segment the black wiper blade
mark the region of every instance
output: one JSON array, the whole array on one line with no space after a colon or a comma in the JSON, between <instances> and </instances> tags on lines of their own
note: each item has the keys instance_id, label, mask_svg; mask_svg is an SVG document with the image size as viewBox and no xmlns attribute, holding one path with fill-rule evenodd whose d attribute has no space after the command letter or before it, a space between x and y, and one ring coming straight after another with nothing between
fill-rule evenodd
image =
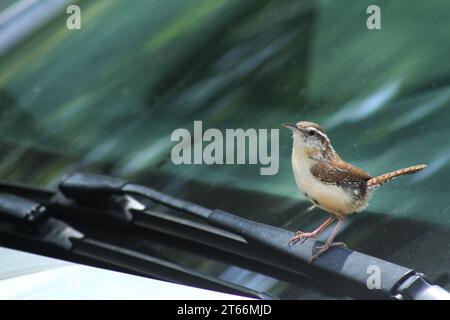
<instances>
[{"instance_id":1,"label":"black wiper blade","mask_svg":"<svg viewBox=\"0 0 450 320\"><path fill-rule=\"evenodd\" d=\"M192 269L161 258L142 253L102 241L89 238L68 224L52 216L47 206L17 195L18 189L14 189L16 195L0 193L0 244L18 249L39 247L39 244L44 244L46 248L50 247L62 252L66 256L71 256L76 263L81 258L102 263L140 275L226 293L260 299L276 299L275 297L263 292L244 287L225 280L204 274ZM45 249L41 251L48 254ZM16 246L20 242L20 247Z\"/></svg>"},{"instance_id":2,"label":"black wiper blade","mask_svg":"<svg viewBox=\"0 0 450 320\"><path fill-rule=\"evenodd\" d=\"M0 212L3 212L3 219L19 225L26 228L34 225L44 218L46 210L44 206L30 200L17 197L17 196L4 193L0 193Z\"/></svg>"},{"instance_id":3,"label":"black wiper blade","mask_svg":"<svg viewBox=\"0 0 450 320\"><path fill-rule=\"evenodd\" d=\"M405 267L358 252L342 248L332 248L312 264L308 261L316 246L321 245L320 241L308 239L302 246L287 247L288 240L293 236L292 232L279 228L251 221L220 210L211 210L200 205L171 196L151 188L139 185L135 185L123 180L106 176L78 173L68 177L60 184L59 188L65 196L83 204L87 205L100 201L109 201L113 196L128 195L142 196L171 208L188 213L207 222L212 225L226 230L243 238L236 246L230 245L224 245L225 249L229 250L233 248L242 249L241 254L248 255L256 260L286 269L295 273L307 275L313 279L332 279L338 281L347 288L347 292L356 296L370 296L387 297L401 299L413 299L427 297L449 299L449 293L441 288L437 290L423 275ZM368 285L369 271L374 266L379 270L381 285L377 290L369 289ZM420 294L411 288L419 283L418 278L422 280ZM149 214L147 210L134 210L143 214ZM434 294L424 294L428 291L433 290ZM139 219L140 215L135 214L134 219ZM218 242L216 246L221 246L223 242Z\"/></svg>"},{"instance_id":4,"label":"black wiper blade","mask_svg":"<svg viewBox=\"0 0 450 320\"><path fill-rule=\"evenodd\" d=\"M62 181L59 187L63 194L82 203L88 203L97 202L101 199L114 195L130 194L133 195L140 195L171 208L195 215L201 218L208 218L212 210L197 204L184 200L179 199L151 188L139 185L131 184L124 180L107 176L93 174L75 173Z\"/></svg>"}]
</instances>

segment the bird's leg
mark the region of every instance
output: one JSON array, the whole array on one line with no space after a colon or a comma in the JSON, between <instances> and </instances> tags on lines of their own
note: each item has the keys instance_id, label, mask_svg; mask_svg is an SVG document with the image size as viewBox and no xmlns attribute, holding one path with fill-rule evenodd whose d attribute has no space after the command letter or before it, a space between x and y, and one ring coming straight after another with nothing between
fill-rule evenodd
<instances>
[{"instance_id":1,"label":"bird's leg","mask_svg":"<svg viewBox=\"0 0 450 320\"><path fill-rule=\"evenodd\" d=\"M345 243L341 242L333 242L334 239L339 229L344 222L344 218L339 218L339 220L332 233L324 245L322 246L316 247L319 251L314 255L310 258L310 262L313 262L330 248L336 246L342 247L346 247Z\"/></svg>"},{"instance_id":2,"label":"bird's leg","mask_svg":"<svg viewBox=\"0 0 450 320\"><path fill-rule=\"evenodd\" d=\"M328 225L332 223L335 219L334 217L330 217L316 229L312 232L306 232L300 231L296 232L295 236L290 239L288 243L289 246L291 246L302 240L303 244L305 240L309 238L317 238L317 237Z\"/></svg>"}]
</instances>

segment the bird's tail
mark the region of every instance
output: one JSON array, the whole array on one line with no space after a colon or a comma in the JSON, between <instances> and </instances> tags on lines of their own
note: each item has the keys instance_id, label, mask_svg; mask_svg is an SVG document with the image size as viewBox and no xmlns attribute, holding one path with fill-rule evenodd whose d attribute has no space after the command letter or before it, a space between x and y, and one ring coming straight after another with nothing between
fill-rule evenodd
<instances>
[{"instance_id":1,"label":"bird's tail","mask_svg":"<svg viewBox=\"0 0 450 320\"><path fill-rule=\"evenodd\" d=\"M397 170L372 178L371 179L367 181L367 186L370 188L375 188L398 177L402 176L406 174L412 174L420 171L427 167L423 164L420 165L417 165Z\"/></svg>"}]
</instances>

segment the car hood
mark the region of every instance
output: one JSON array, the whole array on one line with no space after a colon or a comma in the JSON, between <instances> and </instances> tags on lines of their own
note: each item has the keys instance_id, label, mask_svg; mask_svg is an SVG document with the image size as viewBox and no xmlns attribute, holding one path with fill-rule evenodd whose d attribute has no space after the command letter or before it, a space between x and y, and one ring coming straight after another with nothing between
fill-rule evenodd
<instances>
[{"instance_id":1,"label":"car hood","mask_svg":"<svg viewBox=\"0 0 450 320\"><path fill-rule=\"evenodd\" d=\"M164 300L169 299L173 300L210 299L218 300L225 299L248 299L243 297L190 287L166 282L78 264L0 247L1 266L0 271L0 299L86 299L153 299Z\"/></svg>"}]
</instances>

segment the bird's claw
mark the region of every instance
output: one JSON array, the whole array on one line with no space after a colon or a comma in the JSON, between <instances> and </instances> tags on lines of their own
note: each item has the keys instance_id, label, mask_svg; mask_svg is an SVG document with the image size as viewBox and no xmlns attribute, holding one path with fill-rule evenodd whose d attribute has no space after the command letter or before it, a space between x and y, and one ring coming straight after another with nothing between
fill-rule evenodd
<instances>
[{"instance_id":1,"label":"bird's claw","mask_svg":"<svg viewBox=\"0 0 450 320\"><path fill-rule=\"evenodd\" d=\"M314 240L317 236L317 234L313 232L307 232L300 231L296 232L295 236L290 239L288 243L289 247L293 246L294 245L298 242L301 241L301 245L302 244L307 240L305 239L314 238Z\"/></svg>"},{"instance_id":2,"label":"bird's claw","mask_svg":"<svg viewBox=\"0 0 450 320\"><path fill-rule=\"evenodd\" d=\"M315 254L309 259L310 263L312 263L316 260L323 254L327 251L332 247L340 247L347 248L347 245L343 242L332 242L330 243L326 243L322 246L317 247L316 249L318 249L318 252Z\"/></svg>"}]
</instances>

